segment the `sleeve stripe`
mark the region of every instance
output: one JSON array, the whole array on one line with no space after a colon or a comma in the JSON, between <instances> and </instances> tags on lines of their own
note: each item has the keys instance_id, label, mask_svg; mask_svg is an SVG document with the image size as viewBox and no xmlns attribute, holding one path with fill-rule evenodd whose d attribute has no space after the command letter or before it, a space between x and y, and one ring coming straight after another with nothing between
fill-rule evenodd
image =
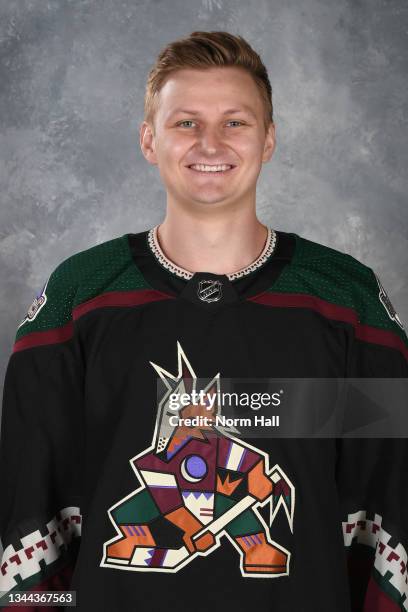
<instances>
[{"instance_id":1,"label":"sleeve stripe","mask_svg":"<svg viewBox=\"0 0 408 612\"><path fill-rule=\"evenodd\" d=\"M356 327L356 337L363 341L379 344L393 348L400 351L408 362L408 349L403 340L396 334L392 331L382 329L359 323Z\"/></svg>"},{"instance_id":2,"label":"sleeve stripe","mask_svg":"<svg viewBox=\"0 0 408 612\"><path fill-rule=\"evenodd\" d=\"M264 305L278 307L284 307L307 308L317 312L329 319L336 320L351 324L355 329L356 337L363 341L375 343L399 350L408 362L408 348L401 337L395 331L378 328L370 325L359 323L357 312L352 308L332 303L312 295L292 293L282 294L267 291L252 297L247 300Z\"/></svg>"},{"instance_id":3,"label":"sleeve stripe","mask_svg":"<svg viewBox=\"0 0 408 612\"><path fill-rule=\"evenodd\" d=\"M357 321L357 317L356 313L352 308L335 304L313 295L298 293L275 293L266 291L246 299L249 301L269 306L282 307L289 307L308 308L316 311L329 318L345 321L354 325Z\"/></svg>"},{"instance_id":4,"label":"sleeve stripe","mask_svg":"<svg viewBox=\"0 0 408 612\"><path fill-rule=\"evenodd\" d=\"M61 343L67 341L72 338L74 331L74 322L87 313L98 308L113 306L114 307L125 307L143 304L156 301L175 298L176 297L156 290L121 291L109 292L96 297L81 304L74 308L73 313L73 320L71 320L64 326L47 330L28 333L14 343L13 353L37 346Z\"/></svg>"},{"instance_id":5,"label":"sleeve stripe","mask_svg":"<svg viewBox=\"0 0 408 612\"><path fill-rule=\"evenodd\" d=\"M56 574L45 579L39 584L24 590L28 594L34 592L51 591L55 591L58 596L64 594L61 591L71 590L70 585L74 572L76 560L74 559L65 567L64 567ZM16 608L21 612L57 612L61 610L61 606L42 606L38 603L25 606L19 605L20 606L11 605L13 606L0 607L3 612L16 612ZM22 586L19 590L23 590Z\"/></svg>"},{"instance_id":6,"label":"sleeve stripe","mask_svg":"<svg viewBox=\"0 0 408 612\"><path fill-rule=\"evenodd\" d=\"M57 512L43 528L44 536L39 529L20 535L18 524L14 529L20 540L19 545L15 548L13 543L5 545L0 565L0 590L6 594L19 588L24 591L30 586L38 584L37 577L46 572L52 571L52 567L57 568L59 563L65 563L67 552L73 551L80 541L82 529L82 517L80 508L76 506L68 506ZM44 575L42 579L48 579Z\"/></svg>"},{"instance_id":7,"label":"sleeve stripe","mask_svg":"<svg viewBox=\"0 0 408 612\"><path fill-rule=\"evenodd\" d=\"M69 321L67 324L61 327L39 332L35 332L29 333L14 343L13 352L14 353L37 346L61 343L70 339L73 335L73 322Z\"/></svg>"},{"instance_id":8,"label":"sleeve stripe","mask_svg":"<svg viewBox=\"0 0 408 612\"><path fill-rule=\"evenodd\" d=\"M138 305L161 300L172 299L177 297L154 289L140 289L142 290L122 291L114 291L105 293L95 297L75 307L72 314L75 321L87 313L95 309L110 306L117 307Z\"/></svg>"}]
</instances>

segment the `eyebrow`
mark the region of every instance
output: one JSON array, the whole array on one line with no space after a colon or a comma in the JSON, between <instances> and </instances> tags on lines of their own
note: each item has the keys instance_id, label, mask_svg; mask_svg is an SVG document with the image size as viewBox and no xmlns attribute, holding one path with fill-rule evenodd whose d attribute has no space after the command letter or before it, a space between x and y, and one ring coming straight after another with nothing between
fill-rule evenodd
<instances>
[{"instance_id":1,"label":"eyebrow","mask_svg":"<svg viewBox=\"0 0 408 612\"><path fill-rule=\"evenodd\" d=\"M249 113L251 115L256 118L255 114L250 107L246 106L241 107L243 108L236 108L226 109L223 114L225 115L230 114L245 112ZM176 108L169 114L169 118L175 114L179 113L183 113L193 115L197 115L202 114L198 111L191 109Z\"/></svg>"}]
</instances>

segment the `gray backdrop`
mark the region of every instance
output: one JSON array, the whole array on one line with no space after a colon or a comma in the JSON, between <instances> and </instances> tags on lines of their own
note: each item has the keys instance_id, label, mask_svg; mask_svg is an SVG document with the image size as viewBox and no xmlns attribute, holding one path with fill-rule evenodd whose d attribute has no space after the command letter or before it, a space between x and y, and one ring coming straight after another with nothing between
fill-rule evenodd
<instances>
[{"instance_id":1,"label":"gray backdrop","mask_svg":"<svg viewBox=\"0 0 408 612\"><path fill-rule=\"evenodd\" d=\"M163 220L165 194L157 168L148 165L138 147L138 127L142 117L145 78L157 54L165 44L194 30L225 30L243 35L260 54L268 69L273 89L278 145L272 161L263 167L258 189L258 218L275 228L299 234L355 256L377 272L403 322L408 323L408 230L406 154L407 150L407 62L408 5L405 0L286 0L278 1L188 0L2 0L0 6L0 170L1 192L0 229L0 301L1 305L0 378L2 382L18 324L55 266L69 255L124 233L141 231Z\"/></svg>"}]
</instances>

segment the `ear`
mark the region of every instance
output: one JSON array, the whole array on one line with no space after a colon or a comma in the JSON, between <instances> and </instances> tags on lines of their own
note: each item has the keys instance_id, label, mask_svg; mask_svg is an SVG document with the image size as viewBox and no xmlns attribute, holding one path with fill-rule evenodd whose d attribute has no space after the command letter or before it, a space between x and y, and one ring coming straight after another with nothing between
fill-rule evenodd
<instances>
[{"instance_id":1,"label":"ear","mask_svg":"<svg viewBox=\"0 0 408 612\"><path fill-rule=\"evenodd\" d=\"M262 158L262 163L268 162L271 158L274 152L276 144L276 139L275 126L274 122L270 122L266 134L265 139L264 150Z\"/></svg>"},{"instance_id":2,"label":"ear","mask_svg":"<svg viewBox=\"0 0 408 612\"><path fill-rule=\"evenodd\" d=\"M154 127L149 123L144 120L140 126L139 133L139 137L140 147L144 156L148 162L154 165L157 165L157 157L155 151L155 142Z\"/></svg>"}]
</instances>

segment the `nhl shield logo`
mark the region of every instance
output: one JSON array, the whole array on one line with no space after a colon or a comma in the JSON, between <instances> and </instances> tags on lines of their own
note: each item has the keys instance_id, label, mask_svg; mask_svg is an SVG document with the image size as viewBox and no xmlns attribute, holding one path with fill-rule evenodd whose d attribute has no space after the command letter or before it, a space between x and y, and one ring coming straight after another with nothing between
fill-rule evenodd
<instances>
[{"instance_id":1,"label":"nhl shield logo","mask_svg":"<svg viewBox=\"0 0 408 612\"><path fill-rule=\"evenodd\" d=\"M222 296L222 284L220 280L214 280L205 280L199 281L198 285L197 294L200 300L207 302L212 302L219 301Z\"/></svg>"},{"instance_id":2,"label":"nhl shield logo","mask_svg":"<svg viewBox=\"0 0 408 612\"><path fill-rule=\"evenodd\" d=\"M404 328L403 324L391 302L386 292L377 275L375 274L378 285L380 290L379 293L379 298L384 307L387 312L388 316L399 325L401 329L405 329Z\"/></svg>"}]
</instances>

